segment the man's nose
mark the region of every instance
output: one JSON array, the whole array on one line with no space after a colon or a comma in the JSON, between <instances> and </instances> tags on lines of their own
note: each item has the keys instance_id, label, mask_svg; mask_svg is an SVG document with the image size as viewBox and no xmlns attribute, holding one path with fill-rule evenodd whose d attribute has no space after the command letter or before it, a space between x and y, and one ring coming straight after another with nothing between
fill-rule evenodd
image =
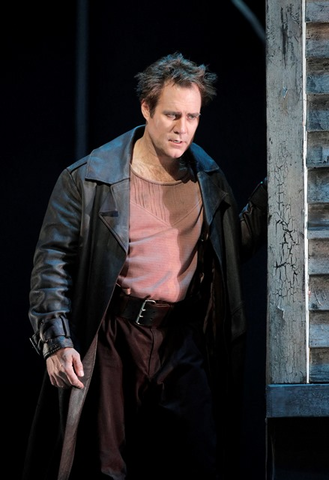
<instances>
[{"instance_id":1,"label":"man's nose","mask_svg":"<svg viewBox=\"0 0 329 480\"><path fill-rule=\"evenodd\" d=\"M179 133L186 133L187 131L187 121L186 117L182 116L176 121L175 130Z\"/></svg>"}]
</instances>

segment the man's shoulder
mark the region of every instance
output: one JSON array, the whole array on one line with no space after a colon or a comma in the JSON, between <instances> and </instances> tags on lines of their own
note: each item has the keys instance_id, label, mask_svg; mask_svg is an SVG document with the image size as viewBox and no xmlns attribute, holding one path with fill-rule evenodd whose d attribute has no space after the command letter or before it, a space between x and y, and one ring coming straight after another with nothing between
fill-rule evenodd
<instances>
[{"instance_id":1,"label":"man's shoulder","mask_svg":"<svg viewBox=\"0 0 329 480\"><path fill-rule=\"evenodd\" d=\"M103 144L93 149L85 156L77 160L71 164L67 168L72 171L82 166L88 162L92 158L107 158L110 153L114 153L119 150L120 151L130 144L130 143L136 134L143 127L139 126L127 131L122 134Z\"/></svg>"},{"instance_id":2,"label":"man's shoulder","mask_svg":"<svg viewBox=\"0 0 329 480\"><path fill-rule=\"evenodd\" d=\"M143 126L138 126L122 134L108 142L92 150L89 154L70 165L66 169L72 174L78 174L89 180L102 181L109 183L113 183L129 175L129 166L132 147L136 137L140 135L143 130Z\"/></svg>"}]
</instances>

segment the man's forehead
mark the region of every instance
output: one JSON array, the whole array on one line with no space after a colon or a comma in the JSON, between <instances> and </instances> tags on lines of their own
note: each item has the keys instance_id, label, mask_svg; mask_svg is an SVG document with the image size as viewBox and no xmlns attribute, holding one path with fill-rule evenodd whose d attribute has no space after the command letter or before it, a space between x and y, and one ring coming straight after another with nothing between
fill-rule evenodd
<instances>
[{"instance_id":1,"label":"man's forehead","mask_svg":"<svg viewBox=\"0 0 329 480\"><path fill-rule=\"evenodd\" d=\"M182 86L175 84L167 84L163 89L161 94L159 98L158 105L161 105L162 108L185 110L199 111L201 104L201 94L198 87L194 84L188 87Z\"/></svg>"}]
</instances>

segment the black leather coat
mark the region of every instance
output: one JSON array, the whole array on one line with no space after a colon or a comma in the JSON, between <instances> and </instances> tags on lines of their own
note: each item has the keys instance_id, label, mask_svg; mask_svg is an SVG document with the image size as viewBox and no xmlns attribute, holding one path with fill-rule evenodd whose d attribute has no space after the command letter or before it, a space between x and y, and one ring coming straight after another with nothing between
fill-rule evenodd
<instances>
[{"instance_id":1,"label":"black leather coat","mask_svg":"<svg viewBox=\"0 0 329 480\"><path fill-rule=\"evenodd\" d=\"M61 426L65 445L59 444L58 457L63 446L66 454L61 463L58 479L63 480L68 478L74 451L76 431L92 374L98 328L110 302L118 276L126 259L129 243L129 168L134 141L144 133L141 125L94 151L62 172L52 193L38 240L31 279L30 307L29 316L34 332L32 342L39 353L46 357L61 347L74 346L82 355L85 371L83 391L76 389L61 391L51 386L46 375L36 414L36 421L31 433L24 480L50 479L46 472L46 462L43 458L55 444L56 424ZM200 243L200 268L195 283L210 277L207 314L203 319L205 334L209 336L209 357L214 385L220 382L218 364L225 364L227 372L232 371L231 345L237 344L247 331L241 289L240 262L251 256L264 241L266 236L267 196L263 183L257 187L240 216L231 190L217 163L199 146L192 144L190 148L191 161L199 182L204 208L204 229ZM217 352L218 348L227 355L226 359Z\"/></svg>"}]
</instances>

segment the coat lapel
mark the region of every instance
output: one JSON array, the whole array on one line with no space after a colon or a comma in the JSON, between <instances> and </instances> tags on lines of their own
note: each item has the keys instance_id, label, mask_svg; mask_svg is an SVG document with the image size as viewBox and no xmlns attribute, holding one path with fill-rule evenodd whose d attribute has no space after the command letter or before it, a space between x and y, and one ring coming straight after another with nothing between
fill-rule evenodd
<instances>
[{"instance_id":1,"label":"coat lapel","mask_svg":"<svg viewBox=\"0 0 329 480\"><path fill-rule=\"evenodd\" d=\"M125 180L111 186L109 192L102 205L99 212L100 217L115 237L126 253L128 252L129 242L129 197L130 199L129 188L130 184L129 180Z\"/></svg>"},{"instance_id":2,"label":"coat lapel","mask_svg":"<svg viewBox=\"0 0 329 480\"><path fill-rule=\"evenodd\" d=\"M205 219L208 229L212 223L214 217L221 203L228 194L222 190L219 190L217 185L213 182L211 177L204 171L200 171L198 174L198 178L203 201Z\"/></svg>"}]
</instances>

